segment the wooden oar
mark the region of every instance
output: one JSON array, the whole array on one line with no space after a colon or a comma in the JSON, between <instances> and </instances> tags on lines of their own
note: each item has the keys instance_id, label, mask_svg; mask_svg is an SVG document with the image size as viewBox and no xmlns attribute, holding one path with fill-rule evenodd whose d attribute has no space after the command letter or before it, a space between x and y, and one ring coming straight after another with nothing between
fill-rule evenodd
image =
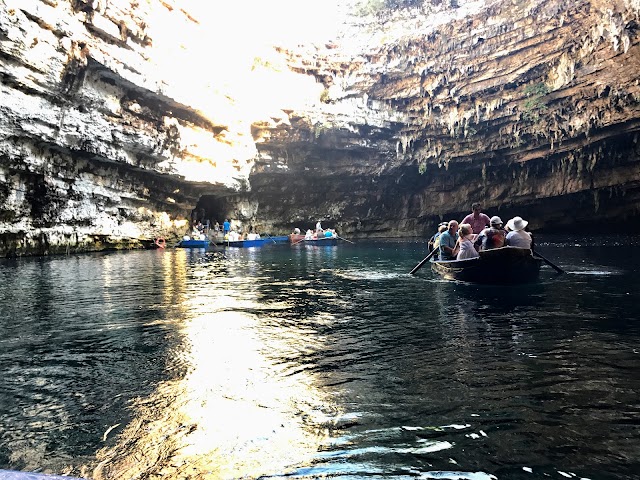
<instances>
[{"instance_id":1,"label":"wooden oar","mask_svg":"<svg viewBox=\"0 0 640 480\"><path fill-rule=\"evenodd\" d=\"M266 236L275 243L277 243L269 234L265 233Z\"/></svg>"},{"instance_id":2,"label":"wooden oar","mask_svg":"<svg viewBox=\"0 0 640 480\"><path fill-rule=\"evenodd\" d=\"M355 243L340 236L335 235L337 236L336 237L343 240L348 242L352 244L356 244Z\"/></svg>"},{"instance_id":3,"label":"wooden oar","mask_svg":"<svg viewBox=\"0 0 640 480\"><path fill-rule=\"evenodd\" d=\"M439 249L436 248L428 255L418 264L408 273L413 274L417 271L429 260L430 260Z\"/></svg>"},{"instance_id":4,"label":"wooden oar","mask_svg":"<svg viewBox=\"0 0 640 480\"><path fill-rule=\"evenodd\" d=\"M562 269L554 264L538 252L533 250L533 254L537 256L554 269L559 273L567 273Z\"/></svg>"},{"instance_id":5,"label":"wooden oar","mask_svg":"<svg viewBox=\"0 0 640 480\"><path fill-rule=\"evenodd\" d=\"M306 240L304 238L300 240L293 243L292 244L292 245L296 245Z\"/></svg>"}]
</instances>

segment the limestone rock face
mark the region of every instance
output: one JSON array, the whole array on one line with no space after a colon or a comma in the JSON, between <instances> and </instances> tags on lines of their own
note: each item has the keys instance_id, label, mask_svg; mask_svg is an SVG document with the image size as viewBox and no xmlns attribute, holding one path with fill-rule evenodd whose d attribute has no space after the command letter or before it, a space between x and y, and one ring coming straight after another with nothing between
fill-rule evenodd
<instances>
[{"instance_id":1,"label":"limestone rock face","mask_svg":"<svg viewBox=\"0 0 640 480\"><path fill-rule=\"evenodd\" d=\"M153 30L147 26L152 13L163 16L166 24L198 27L192 18L165 2L125 2L45 0L21 0L0 3L0 250L0 254L47 253L146 245L158 236L173 237L182 234L204 184L208 193L229 193L245 188L255 149L248 127L234 129L226 119L220 122L195 107L189 91L165 83L166 68L153 58ZM224 112L225 98L220 98L218 112Z\"/></svg>"},{"instance_id":2,"label":"limestone rock face","mask_svg":"<svg viewBox=\"0 0 640 480\"><path fill-rule=\"evenodd\" d=\"M489 214L527 216L533 229L592 227L597 219L638 219L640 211L640 165L639 161L640 87L637 73L640 67L638 1L513 1L487 3L475 12L470 8L432 13L447 18L438 25L419 17L381 21L369 36L369 49L347 59L340 47L321 52L309 63L309 55L289 50L292 69L313 74L325 85L323 115L291 120L291 128L261 134L260 157L250 179L254 194L250 198L266 206L272 218L283 219L283 225L318 218L335 222L344 233L365 233L369 235L429 234L437 220L461 219L470 209L471 201L480 200ZM282 176L296 178L292 185L283 188ZM399 24L404 26L398 34L392 28Z\"/></svg>"},{"instance_id":3,"label":"limestone rock face","mask_svg":"<svg viewBox=\"0 0 640 480\"><path fill-rule=\"evenodd\" d=\"M209 44L204 21L171 0L126 1L90 0L6 0L0 10L0 255L61 252L150 245L155 237L176 238L184 233L193 208L205 209L208 219L222 221L224 216L275 234L312 226L318 218L344 235L371 236L429 235L439 219L461 218L478 199L489 214L526 216L532 229L579 226L600 219L640 218L640 81L640 3L636 0L583 1L517 0L456 2L457 8L429 1L422 8L361 19L332 42L321 46L303 45L259 52L235 78L229 63L239 42Z\"/></svg>"}]
</instances>

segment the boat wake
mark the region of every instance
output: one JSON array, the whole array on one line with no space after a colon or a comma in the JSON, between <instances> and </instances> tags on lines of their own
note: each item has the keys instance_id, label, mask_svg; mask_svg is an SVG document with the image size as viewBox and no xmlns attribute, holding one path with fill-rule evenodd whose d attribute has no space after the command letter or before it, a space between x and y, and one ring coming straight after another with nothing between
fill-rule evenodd
<instances>
[{"instance_id":1,"label":"boat wake","mask_svg":"<svg viewBox=\"0 0 640 480\"><path fill-rule=\"evenodd\" d=\"M350 280L360 280L364 279L369 280L383 280L400 278L407 275L403 273L393 272L384 272L376 270L348 270L342 271L338 270L333 273L338 277Z\"/></svg>"},{"instance_id":2,"label":"boat wake","mask_svg":"<svg viewBox=\"0 0 640 480\"><path fill-rule=\"evenodd\" d=\"M576 270L574 271L567 271L566 273L570 274L579 275L584 275L605 276L620 275L623 273L619 271L603 270Z\"/></svg>"}]
</instances>

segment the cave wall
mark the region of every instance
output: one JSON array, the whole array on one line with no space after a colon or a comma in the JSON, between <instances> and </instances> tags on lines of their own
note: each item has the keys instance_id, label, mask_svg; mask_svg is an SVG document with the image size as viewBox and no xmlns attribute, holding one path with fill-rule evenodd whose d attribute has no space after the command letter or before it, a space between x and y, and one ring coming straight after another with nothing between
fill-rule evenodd
<instances>
[{"instance_id":1,"label":"cave wall","mask_svg":"<svg viewBox=\"0 0 640 480\"><path fill-rule=\"evenodd\" d=\"M226 67L209 77L207 61L192 62L195 52L214 48L203 43L203 25L177 1L161 0L112 2L105 0L10 0L0 5L0 256L149 246L155 237L177 238L185 231L192 208L209 201L219 222L225 217L273 234L313 226L317 219L349 236L427 236L437 222L466 215L472 201L482 201L486 212L507 217L518 214L527 218L534 229L573 228L602 220L640 219L640 84L640 5L637 0L591 1L505 0L460 3L459 9L433 5L360 19L332 43L273 49L278 58L256 60L249 70L266 73L247 84L254 96L243 99L220 78ZM286 99L277 104L278 89L287 97L295 96L287 83L280 80L286 72L306 83L306 97L294 109ZM272 102L252 118L239 116L245 105L256 106L260 99ZM214 46L233 52L233 43Z\"/></svg>"},{"instance_id":2,"label":"cave wall","mask_svg":"<svg viewBox=\"0 0 640 480\"><path fill-rule=\"evenodd\" d=\"M389 40L346 63L337 48L315 54L322 59L314 62L294 51L288 51L293 69L316 76L325 85L323 116L307 117L294 122L289 130L260 132L259 159L250 177L254 196L238 195L238 202L257 202L264 217L273 217L278 226L318 218L338 223L346 234L393 236L429 234L437 222L466 215L473 200L481 201L489 213L526 216L534 229L568 228L604 219L638 219L640 90L637 73L640 67L638 2L560 1L494 2L481 11ZM389 38L394 20L377 19L369 45L383 33ZM284 183L282 176L294 177L296 182Z\"/></svg>"},{"instance_id":3,"label":"cave wall","mask_svg":"<svg viewBox=\"0 0 640 480\"><path fill-rule=\"evenodd\" d=\"M184 233L190 213L204 189L210 193L225 194L243 189L255 149L249 132L228 127L228 119L205 113L188 97L186 89L166 83L156 58L163 53L153 51L157 33L148 23L152 14L184 31L197 30L198 22L170 2L117 2L78 0L19 0L0 4L0 255L38 254L148 246L157 237L176 238ZM185 59L175 56L177 64Z\"/></svg>"}]
</instances>

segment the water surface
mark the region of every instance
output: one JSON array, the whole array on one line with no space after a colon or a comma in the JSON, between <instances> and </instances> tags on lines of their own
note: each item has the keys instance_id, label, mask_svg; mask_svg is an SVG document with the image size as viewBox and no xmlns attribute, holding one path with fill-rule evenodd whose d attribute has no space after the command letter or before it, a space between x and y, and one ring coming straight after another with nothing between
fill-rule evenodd
<instances>
[{"instance_id":1,"label":"water surface","mask_svg":"<svg viewBox=\"0 0 640 480\"><path fill-rule=\"evenodd\" d=\"M640 479L640 329L637 242L633 237L537 238L540 252L568 272L563 276L544 266L540 281L532 285L489 287L440 280L424 266L415 277L407 274L426 254L424 241L366 241L329 247L275 245L249 249L203 250L175 249L0 260L0 469L65 473L94 478L348 478L416 478L521 479L549 478Z\"/></svg>"}]
</instances>

